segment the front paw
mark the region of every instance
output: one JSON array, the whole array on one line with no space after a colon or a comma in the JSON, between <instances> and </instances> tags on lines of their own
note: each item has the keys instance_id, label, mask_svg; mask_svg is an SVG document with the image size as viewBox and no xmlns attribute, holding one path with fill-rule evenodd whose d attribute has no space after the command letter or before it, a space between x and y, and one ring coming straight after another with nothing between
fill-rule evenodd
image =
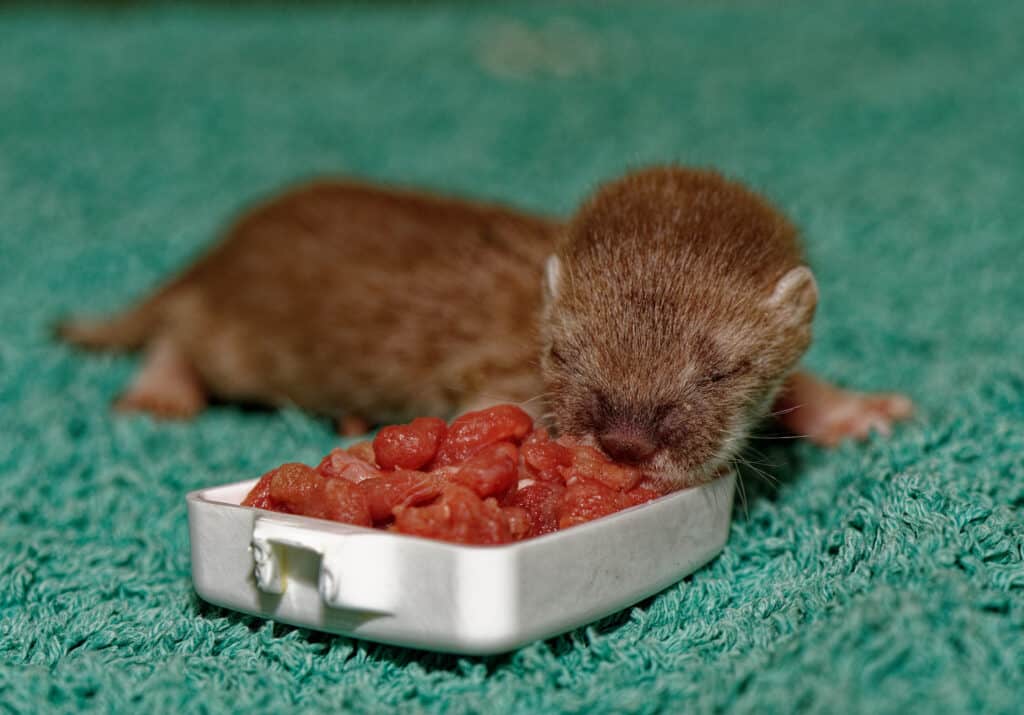
<instances>
[{"instance_id":1,"label":"front paw","mask_svg":"<svg viewBox=\"0 0 1024 715\"><path fill-rule=\"evenodd\" d=\"M814 420L805 426L805 435L816 444L833 448L848 438L864 440L874 431L886 437L891 434L893 423L907 419L913 415L914 407L910 399L903 395L891 393L863 393L838 391L819 412Z\"/></svg>"}]
</instances>

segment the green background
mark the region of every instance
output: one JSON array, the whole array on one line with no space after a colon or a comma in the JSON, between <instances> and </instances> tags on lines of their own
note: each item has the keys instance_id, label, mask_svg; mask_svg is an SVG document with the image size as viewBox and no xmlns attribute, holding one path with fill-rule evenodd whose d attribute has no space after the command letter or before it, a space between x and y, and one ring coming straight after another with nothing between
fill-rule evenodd
<instances>
[{"instance_id":1,"label":"green background","mask_svg":"<svg viewBox=\"0 0 1024 715\"><path fill-rule=\"evenodd\" d=\"M253 712L351 710L646 712L660 710L755 712L1015 712L1024 698L1024 320L1024 4L1016 2L709 2L496 5L404 2L251 6L3 6L0 17L0 710ZM107 405L138 364L134 357L87 357L52 343L47 326L67 311L105 312L124 305L199 250L246 203L310 174L347 173L503 200L541 211L567 212L601 180L655 160L717 166L774 197L802 226L823 294L810 366L850 386L907 390L920 406L918 419L891 438L826 452L791 441L757 440L752 456L780 481L776 488L747 473L747 508L738 504L730 542L719 559L682 584L596 625L499 658L463 659L362 643L247 618L199 602L190 586L185 491L255 475L285 460L314 460L336 442L327 424L295 412L249 412L219 406L188 425L111 416Z\"/></svg>"}]
</instances>

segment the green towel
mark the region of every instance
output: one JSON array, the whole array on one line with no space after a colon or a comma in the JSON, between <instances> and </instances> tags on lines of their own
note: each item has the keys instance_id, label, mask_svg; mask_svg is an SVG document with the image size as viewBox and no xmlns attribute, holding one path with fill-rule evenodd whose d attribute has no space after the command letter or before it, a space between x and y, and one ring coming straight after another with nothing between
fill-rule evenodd
<instances>
[{"instance_id":1,"label":"green towel","mask_svg":"<svg viewBox=\"0 0 1024 715\"><path fill-rule=\"evenodd\" d=\"M1024 4L1017 2L737 2L477 5L463 2L139 5L4 5L0 17L0 712L297 712L401 710L443 712L1018 712L1024 699L1024 46ZM593 626L489 660L425 654L277 625L203 604L190 589L185 492L250 477L286 460L314 460L337 442L327 423L304 415L215 407L191 424L166 424L110 414L109 403L137 366L137 357L86 357L50 341L50 322L67 312L102 312L123 306L196 253L247 203L311 174L346 173L508 201L537 210L566 213L601 180L631 167L665 160L716 166L766 192L799 222L823 293L810 367L851 387L906 390L919 403L919 417L891 437L827 452L789 440L756 439L747 457L777 485L748 470L729 542L721 557L686 581Z\"/></svg>"}]
</instances>

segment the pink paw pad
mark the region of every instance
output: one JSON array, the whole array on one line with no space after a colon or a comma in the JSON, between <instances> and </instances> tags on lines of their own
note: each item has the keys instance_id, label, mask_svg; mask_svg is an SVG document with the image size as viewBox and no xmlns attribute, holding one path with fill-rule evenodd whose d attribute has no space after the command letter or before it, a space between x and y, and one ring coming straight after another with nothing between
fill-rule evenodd
<instances>
[{"instance_id":1,"label":"pink paw pad","mask_svg":"<svg viewBox=\"0 0 1024 715\"><path fill-rule=\"evenodd\" d=\"M824 406L815 425L809 426L808 435L815 442L829 446L835 446L847 438L862 440L868 438L873 431L887 437L891 433L893 423L910 417L913 412L913 406L910 400L902 395L890 394L867 394L843 392Z\"/></svg>"}]
</instances>

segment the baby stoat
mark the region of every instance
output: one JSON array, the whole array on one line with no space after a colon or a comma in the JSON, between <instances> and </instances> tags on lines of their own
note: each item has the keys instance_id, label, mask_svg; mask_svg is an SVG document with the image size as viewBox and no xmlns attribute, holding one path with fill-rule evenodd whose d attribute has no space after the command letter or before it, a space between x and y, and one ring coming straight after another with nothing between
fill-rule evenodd
<instances>
[{"instance_id":1,"label":"baby stoat","mask_svg":"<svg viewBox=\"0 0 1024 715\"><path fill-rule=\"evenodd\" d=\"M293 189L246 213L207 254L140 304L106 321L75 319L62 323L58 333L72 343L93 348L147 350L144 366L116 406L171 417L190 417L204 408L207 397L300 407L352 423L353 416L372 423L405 421L419 415L447 415L497 402L521 402L544 416L558 432L598 445L614 459L639 465L663 487L676 488L707 481L739 449L753 424L780 405L787 426L824 444L889 428L891 421L910 415L910 402L901 396L848 393L794 369L810 343L818 291L790 222L762 197L713 171L660 166L628 174L599 188L566 223L504 207L346 181L320 181Z\"/></svg>"}]
</instances>

